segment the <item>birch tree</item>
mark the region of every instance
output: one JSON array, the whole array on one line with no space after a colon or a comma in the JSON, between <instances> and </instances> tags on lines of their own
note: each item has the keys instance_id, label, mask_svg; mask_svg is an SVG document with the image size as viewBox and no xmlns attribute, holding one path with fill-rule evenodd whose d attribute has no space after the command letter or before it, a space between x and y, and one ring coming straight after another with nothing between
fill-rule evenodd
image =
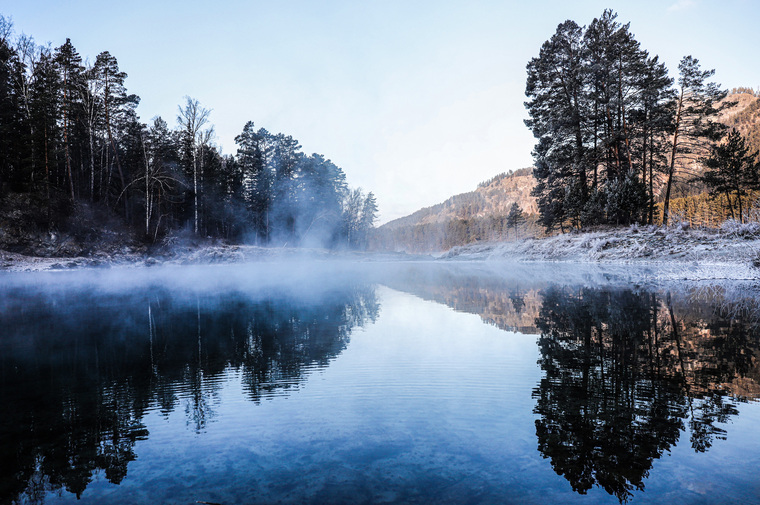
<instances>
[{"instance_id":1,"label":"birch tree","mask_svg":"<svg viewBox=\"0 0 760 505\"><path fill-rule=\"evenodd\" d=\"M185 140L189 145L190 155L192 162L193 188L193 211L194 233L197 235L199 231L199 175L198 146L202 145L203 137L201 130L208 121L211 110L201 107L198 100L185 96L186 101L184 107L178 105L178 111L177 122L183 129L183 133ZM211 134L206 134L209 139Z\"/></svg>"}]
</instances>

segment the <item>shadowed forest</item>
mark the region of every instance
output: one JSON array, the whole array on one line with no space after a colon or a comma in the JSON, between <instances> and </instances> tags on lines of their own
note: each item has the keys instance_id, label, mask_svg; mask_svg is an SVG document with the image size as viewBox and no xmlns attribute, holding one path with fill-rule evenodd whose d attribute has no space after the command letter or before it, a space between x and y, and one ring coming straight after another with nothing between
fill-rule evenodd
<instances>
[{"instance_id":1,"label":"shadowed forest","mask_svg":"<svg viewBox=\"0 0 760 505\"><path fill-rule=\"evenodd\" d=\"M87 243L103 239L105 234L119 232L137 237L142 242L154 243L171 234L184 233L190 237L215 238L237 243L353 248L363 248L378 212L373 194L349 188L343 170L321 154L304 154L297 140L283 133L272 133L248 121L237 139L237 155L222 155L214 144L214 129L211 122L212 111L188 96L178 107L177 118L155 117L145 124L135 112L141 98L126 89L127 73L120 68L116 57L105 50L91 60L79 54L69 38L58 47L37 44L31 36L15 33L10 18L0 17L0 215L4 215L5 242L9 251L31 229L44 233L68 233Z\"/></svg>"}]
</instances>

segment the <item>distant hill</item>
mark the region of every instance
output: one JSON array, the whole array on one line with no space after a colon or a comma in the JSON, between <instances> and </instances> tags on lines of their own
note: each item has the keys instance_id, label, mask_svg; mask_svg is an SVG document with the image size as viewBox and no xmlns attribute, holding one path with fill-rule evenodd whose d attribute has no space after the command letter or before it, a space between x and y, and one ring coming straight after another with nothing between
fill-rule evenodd
<instances>
[{"instance_id":1,"label":"distant hill","mask_svg":"<svg viewBox=\"0 0 760 505\"><path fill-rule=\"evenodd\" d=\"M730 101L736 102L736 105L724 112L720 118L723 123L732 128L736 128L746 139L751 151L760 151L760 92L744 87L733 89L726 99Z\"/></svg>"},{"instance_id":2,"label":"distant hill","mask_svg":"<svg viewBox=\"0 0 760 505\"><path fill-rule=\"evenodd\" d=\"M426 252L445 251L454 246L473 242L500 240L535 232L539 229L535 224L537 211L536 200L530 194L536 182L532 174L532 167L500 174L482 183L473 191L456 195L439 204L419 210L412 214L389 222L375 230L370 240L370 247L374 249L413 252ZM506 217L513 203L518 203L525 215L525 222L516 230L507 226Z\"/></svg>"}]
</instances>

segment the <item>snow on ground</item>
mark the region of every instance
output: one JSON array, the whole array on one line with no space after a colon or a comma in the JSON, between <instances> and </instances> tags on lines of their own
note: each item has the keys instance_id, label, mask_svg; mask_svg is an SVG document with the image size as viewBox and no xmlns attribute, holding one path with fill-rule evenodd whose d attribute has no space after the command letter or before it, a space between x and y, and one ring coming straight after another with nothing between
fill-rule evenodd
<instances>
[{"instance_id":1,"label":"snow on ground","mask_svg":"<svg viewBox=\"0 0 760 505\"><path fill-rule=\"evenodd\" d=\"M603 231L565 234L539 239L529 239L507 242L474 244L453 248L439 258L446 260L471 261L475 260L496 261L583 263L602 265L646 265L652 267L654 275L664 280L689 280L712 279L752 280L760 279L760 269L755 266L760 264L760 227L756 223L741 225L729 221L721 230L694 230L681 226L671 228L634 226Z\"/></svg>"}]
</instances>

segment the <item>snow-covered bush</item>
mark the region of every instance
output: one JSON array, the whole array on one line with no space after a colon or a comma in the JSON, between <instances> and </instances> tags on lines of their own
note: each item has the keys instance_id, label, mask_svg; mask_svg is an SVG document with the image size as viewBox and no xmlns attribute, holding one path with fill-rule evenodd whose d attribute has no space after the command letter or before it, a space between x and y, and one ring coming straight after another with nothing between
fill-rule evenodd
<instances>
[{"instance_id":1,"label":"snow-covered bush","mask_svg":"<svg viewBox=\"0 0 760 505\"><path fill-rule=\"evenodd\" d=\"M724 222L720 229L723 234L730 237L753 237L760 236L760 223L755 222L747 223L741 223L733 219L729 219Z\"/></svg>"}]
</instances>

